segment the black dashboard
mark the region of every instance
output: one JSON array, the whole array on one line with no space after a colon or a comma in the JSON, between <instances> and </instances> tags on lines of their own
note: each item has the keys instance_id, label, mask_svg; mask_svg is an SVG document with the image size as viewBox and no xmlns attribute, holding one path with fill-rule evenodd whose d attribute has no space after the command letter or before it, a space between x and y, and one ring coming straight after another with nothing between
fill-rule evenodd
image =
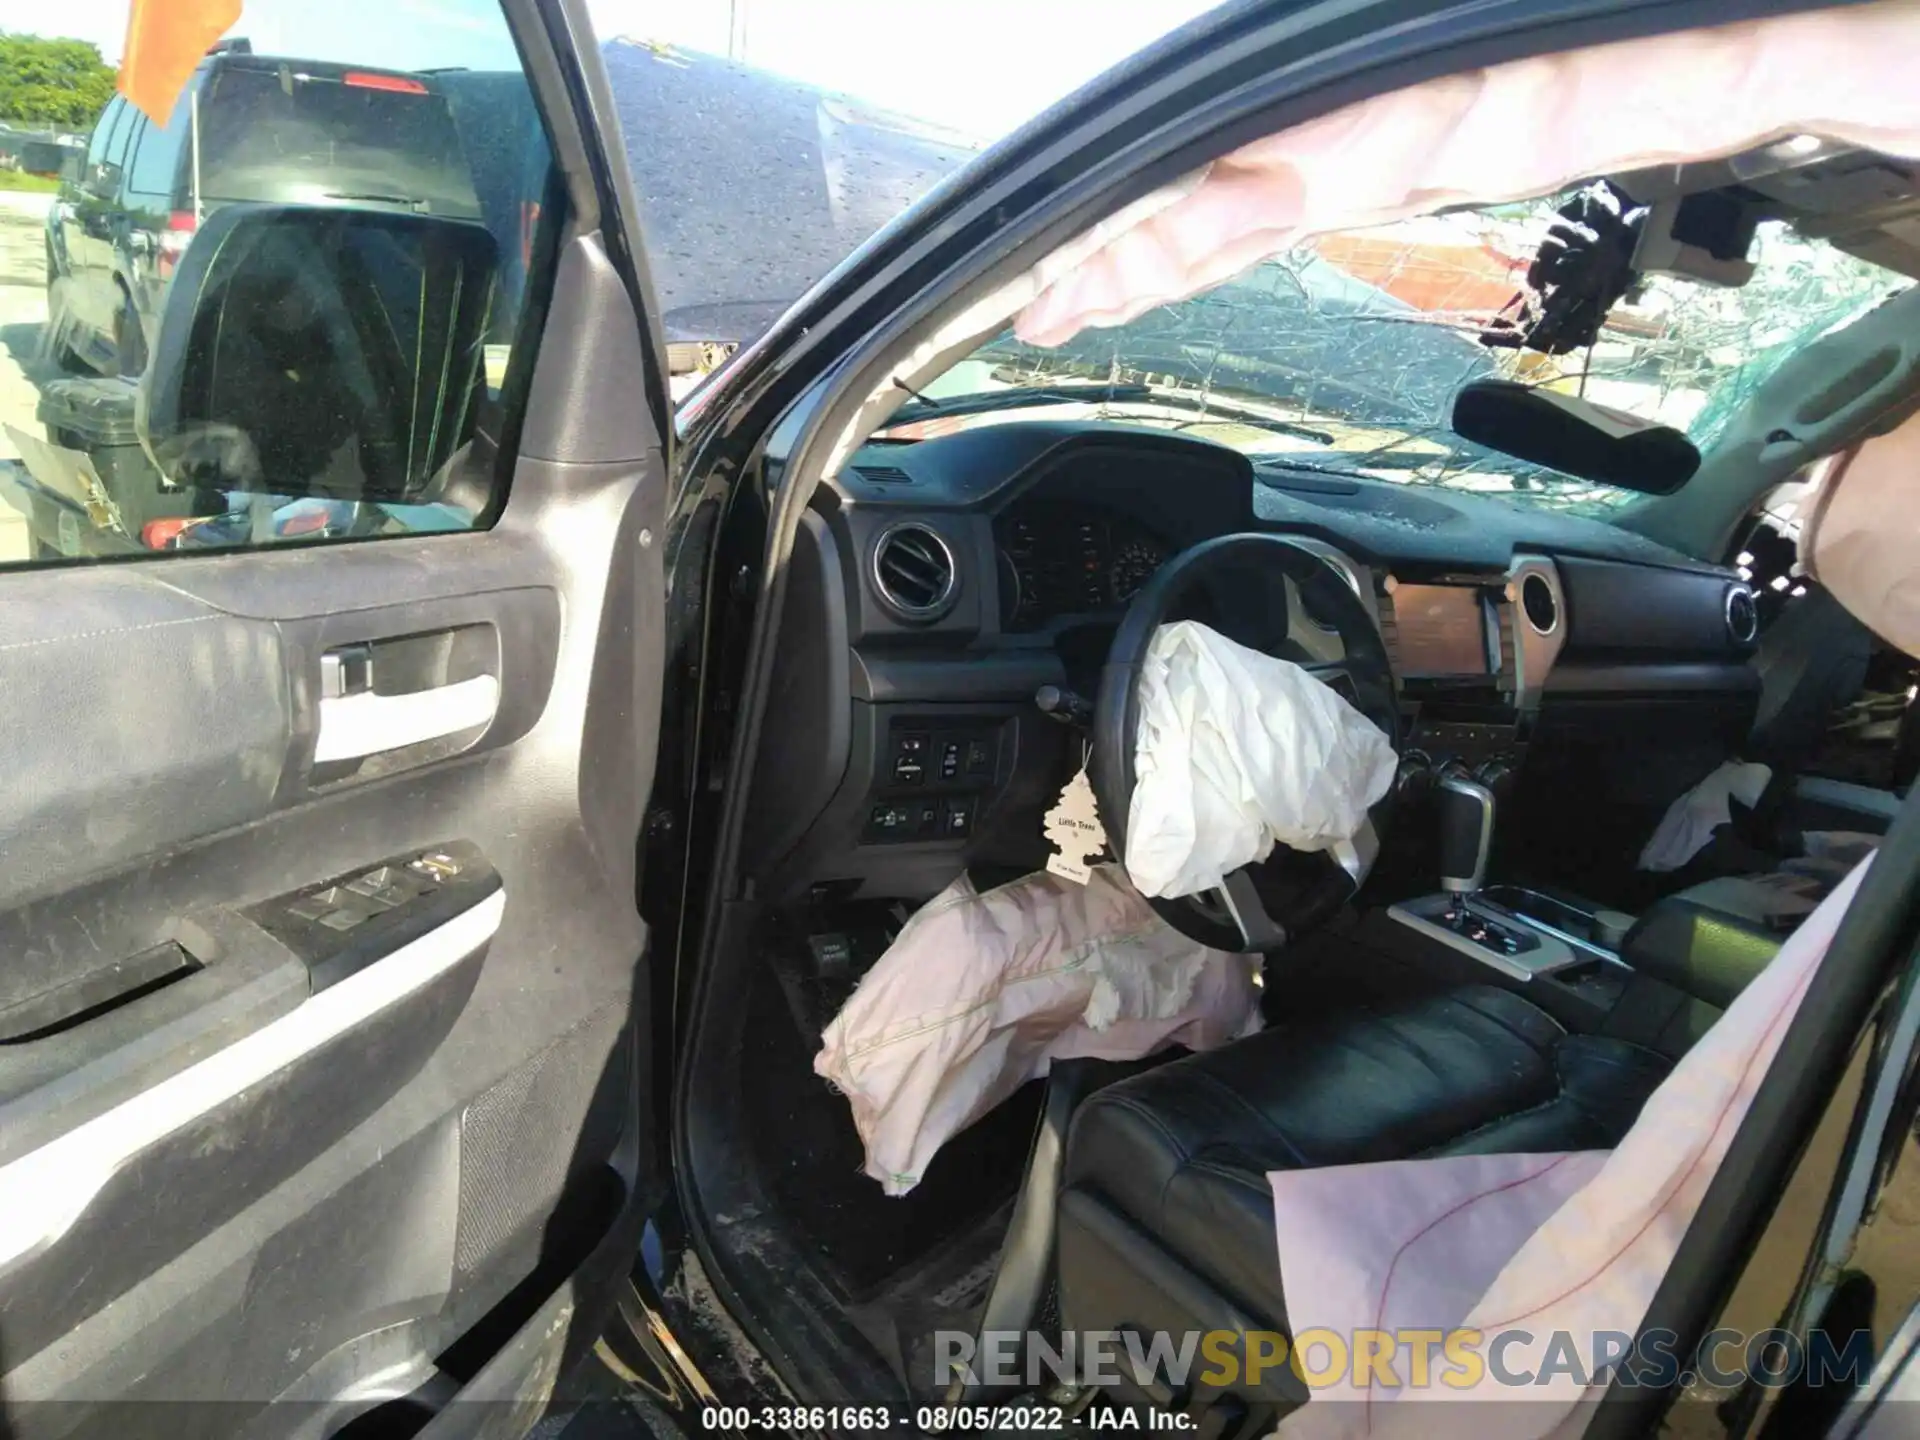
<instances>
[{"instance_id":1,"label":"black dashboard","mask_svg":"<svg viewBox=\"0 0 1920 1440\"><path fill-rule=\"evenodd\" d=\"M754 784L771 798L748 857L776 891L827 880L896 895L951 872L956 854L1040 864L1038 817L1070 762L1071 734L1033 706L1039 685L1091 687L1125 604L1168 557L1212 537L1253 529L1283 533L1320 552L1374 612L1394 667L1411 750L1500 760L1552 773L1555 762L1592 770L1591 745L1722 748L1745 732L1756 704L1751 595L1731 573L1690 560L1609 524L1447 491L1256 466L1236 450L1163 431L1085 422L992 423L916 443L865 446L815 497L795 547L775 678L778 717ZM1231 608L1318 659L1334 641L1291 589L1273 578L1232 597Z\"/></svg>"}]
</instances>

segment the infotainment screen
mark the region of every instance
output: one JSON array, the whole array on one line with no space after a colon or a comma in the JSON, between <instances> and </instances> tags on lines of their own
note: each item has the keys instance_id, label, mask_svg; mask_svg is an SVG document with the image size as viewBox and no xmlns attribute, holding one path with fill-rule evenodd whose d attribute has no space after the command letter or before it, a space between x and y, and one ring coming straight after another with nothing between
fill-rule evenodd
<instances>
[{"instance_id":1,"label":"infotainment screen","mask_svg":"<svg viewBox=\"0 0 1920 1440\"><path fill-rule=\"evenodd\" d=\"M1476 676L1489 674L1487 616L1479 591L1468 587L1399 584L1393 591L1393 611L1398 633L1399 658L1402 675L1415 677Z\"/></svg>"}]
</instances>

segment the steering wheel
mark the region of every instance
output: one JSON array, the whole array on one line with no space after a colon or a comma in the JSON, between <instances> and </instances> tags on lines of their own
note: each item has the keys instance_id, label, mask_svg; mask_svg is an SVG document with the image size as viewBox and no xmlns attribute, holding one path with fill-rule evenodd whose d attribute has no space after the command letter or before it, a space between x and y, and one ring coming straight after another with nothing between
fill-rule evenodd
<instances>
[{"instance_id":1,"label":"steering wheel","mask_svg":"<svg viewBox=\"0 0 1920 1440\"><path fill-rule=\"evenodd\" d=\"M1151 640L1159 627L1205 597L1227 571L1278 573L1293 582L1314 619L1336 632L1345 658L1329 663L1304 663L1302 668L1338 689L1400 749L1399 717L1389 660L1376 621L1342 574L1316 552L1281 535L1243 532L1204 542L1173 558L1135 595L1114 636L1101 677L1093 718L1091 779L1104 828L1122 861L1134 787L1140 677ZM1149 899L1162 918L1191 939L1219 950L1269 953L1322 924L1356 893L1372 863L1393 802L1390 789L1344 856L1331 851L1307 853L1276 845L1270 856L1227 875L1223 887L1199 896Z\"/></svg>"}]
</instances>

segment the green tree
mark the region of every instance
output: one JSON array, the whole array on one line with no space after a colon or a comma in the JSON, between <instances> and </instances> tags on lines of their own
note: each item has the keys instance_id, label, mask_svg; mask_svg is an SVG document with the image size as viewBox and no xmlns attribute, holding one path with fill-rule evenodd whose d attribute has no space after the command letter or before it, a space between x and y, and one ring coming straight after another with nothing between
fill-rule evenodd
<instances>
[{"instance_id":1,"label":"green tree","mask_svg":"<svg viewBox=\"0 0 1920 1440\"><path fill-rule=\"evenodd\" d=\"M53 126L73 131L88 129L113 96L117 71L105 64L96 45L82 41L0 33L0 118L29 124Z\"/></svg>"}]
</instances>

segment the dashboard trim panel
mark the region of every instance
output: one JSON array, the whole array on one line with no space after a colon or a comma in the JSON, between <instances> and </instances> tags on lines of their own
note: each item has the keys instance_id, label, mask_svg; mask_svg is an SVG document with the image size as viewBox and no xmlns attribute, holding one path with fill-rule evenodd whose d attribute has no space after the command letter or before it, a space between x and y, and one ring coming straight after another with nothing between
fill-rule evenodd
<instances>
[{"instance_id":1,"label":"dashboard trim panel","mask_svg":"<svg viewBox=\"0 0 1920 1440\"><path fill-rule=\"evenodd\" d=\"M1512 671L1515 703L1524 715L1536 712L1570 633L1570 619L1557 565L1546 556L1516 555L1507 572L1502 630L1504 637L1511 632ZM1556 622L1550 631L1542 632L1525 616L1522 605L1522 588L1529 579L1537 577L1549 587L1555 605Z\"/></svg>"}]
</instances>

